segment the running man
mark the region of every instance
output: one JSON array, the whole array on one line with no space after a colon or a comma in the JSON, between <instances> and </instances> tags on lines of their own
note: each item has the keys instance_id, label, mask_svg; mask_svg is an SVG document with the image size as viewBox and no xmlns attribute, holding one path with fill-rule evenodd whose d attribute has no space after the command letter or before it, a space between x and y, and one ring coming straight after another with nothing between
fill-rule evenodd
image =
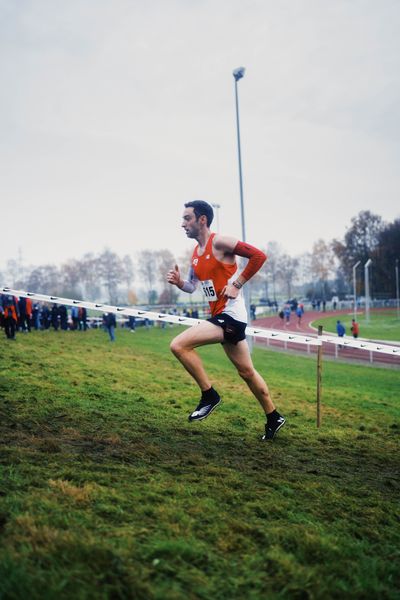
<instances>
[{"instance_id":1,"label":"running man","mask_svg":"<svg viewBox=\"0 0 400 600\"><path fill-rule=\"evenodd\" d=\"M261 267L267 258L263 252L246 243L241 242L234 238L213 233L209 230L213 219L213 209L207 202L196 200L185 204L182 226L188 238L195 239L198 244L195 248L192 257L192 262L187 279L183 280L177 265L167 274L167 281L185 292L193 293L199 281L211 308L211 318L196 326L191 327L176 337L171 343L171 350L200 387L201 393L200 403L189 417L189 421L196 421L204 419L217 407L221 400L219 395L212 385L195 348L207 344L221 343L228 357L261 405L267 419L263 440L272 440L277 432L285 424L285 419L276 411L267 386L260 374L254 368L245 335L247 315L241 288ZM239 275L235 256L245 257L249 259L243 271Z\"/></svg>"}]
</instances>

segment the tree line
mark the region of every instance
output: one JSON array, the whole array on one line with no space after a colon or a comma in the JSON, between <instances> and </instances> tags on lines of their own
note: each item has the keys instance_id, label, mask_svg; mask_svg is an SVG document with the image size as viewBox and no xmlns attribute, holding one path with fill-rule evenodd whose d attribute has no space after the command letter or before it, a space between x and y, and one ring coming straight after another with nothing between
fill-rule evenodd
<instances>
[{"instance_id":1,"label":"tree line","mask_svg":"<svg viewBox=\"0 0 400 600\"><path fill-rule=\"evenodd\" d=\"M376 298L396 298L396 285L395 266L400 257L400 218L386 224L380 216L368 211L362 211L353 218L342 239L334 239L329 242L320 239L314 242L311 252L292 257L283 252L276 242L270 243L266 249L269 259L260 272L255 285L264 286L265 296L276 298L278 290L289 298L295 293L311 298L316 297L324 299L337 295L341 297L353 293L353 266L360 261L360 267L356 270L358 295L365 295L363 267L369 258L373 261L370 270L370 293Z\"/></svg>"},{"instance_id":2,"label":"tree line","mask_svg":"<svg viewBox=\"0 0 400 600\"><path fill-rule=\"evenodd\" d=\"M284 252L277 242L271 241L264 249L269 259L251 282L252 292L265 300L276 300L282 297L290 298L295 295L312 298L329 298L334 295L342 297L353 292L352 281L353 267L359 260L362 266L371 257L371 292L374 297L396 297L395 268L396 261L400 256L400 218L391 223L385 223L380 216L367 211L362 211L353 218L342 239L335 239L329 242L319 239L313 245L311 252L293 257ZM179 294L177 288L166 283L166 273L177 261L184 275L190 263L191 250L177 260L169 249L156 250L146 249L137 253L135 263L129 255L121 257L108 248L98 254L88 253L79 259L71 259L58 266L51 264L25 267L20 259L8 259L5 272L0 274L0 280L5 284L43 294L99 300L105 298L112 304L124 303L175 304ZM358 268L357 290L360 295L364 294L363 268Z\"/></svg>"},{"instance_id":3,"label":"tree line","mask_svg":"<svg viewBox=\"0 0 400 600\"><path fill-rule=\"evenodd\" d=\"M59 266L48 264L30 267L23 266L21 259L8 259L5 272L0 274L0 278L3 283L16 289L25 289L33 292L71 298L84 298L90 300L106 299L111 304L137 304L139 299L132 282L139 280L143 284L145 297L140 300L149 303L175 304L179 292L165 281L167 272L176 262L170 250L145 250L138 252L135 263L129 255L121 257L110 249L105 249L100 254L86 253L82 258L69 260Z\"/></svg>"}]
</instances>

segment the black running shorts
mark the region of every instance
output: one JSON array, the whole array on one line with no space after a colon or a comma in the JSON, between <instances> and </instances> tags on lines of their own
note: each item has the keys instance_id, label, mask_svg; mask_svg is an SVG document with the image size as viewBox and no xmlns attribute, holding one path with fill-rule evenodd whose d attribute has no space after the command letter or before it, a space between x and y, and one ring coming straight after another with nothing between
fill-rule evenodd
<instances>
[{"instance_id":1,"label":"black running shorts","mask_svg":"<svg viewBox=\"0 0 400 600\"><path fill-rule=\"evenodd\" d=\"M212 323L223 328L224 334L224 339L225 341L235 345L246 338L245 330L247 326L247 323L241 322L236 320L229 315L224 313L220 313L206 320Z\"/></svg>"}]
</instances>

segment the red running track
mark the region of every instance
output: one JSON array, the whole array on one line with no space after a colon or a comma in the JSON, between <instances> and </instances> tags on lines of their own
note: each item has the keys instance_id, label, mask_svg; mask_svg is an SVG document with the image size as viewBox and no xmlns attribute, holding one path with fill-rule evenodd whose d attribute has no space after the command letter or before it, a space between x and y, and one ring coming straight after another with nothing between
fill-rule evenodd
<instances>
[{"instance_id":1,"label":"red running track","mask_svg":"<svg viewBox=\"0 0 400 600\"><path fill-rule=\"evenodd\" d=\"M325 312L319 311L306 312L302 317L300 325L299 326L297 316L292 312L289 324L285 325L278 314L253 321L252 325L259 326L268 329L273 329L292 333L303 334L318 333L310 324L320 318L334 316L340 319L341 315L350 315L349 310L338 310ZM360 350L356 348L337 348L338 358L344 360L354 360L377 364L381 364L392 365L400 367L400 357L373 352L371 362L371 352ZM286 347L291 350L295 350L299 352L314 354L317 352L317 347L310 346L309 348L302 344L295 344L287 341ZM280 348L285 348L285 343L281 341L256 338L256 345ZM323 347L324 354L335 358L335 345L324 342ZM394 345L392 342L388 341L387 344Z\"/></svg>"}]
</instances>

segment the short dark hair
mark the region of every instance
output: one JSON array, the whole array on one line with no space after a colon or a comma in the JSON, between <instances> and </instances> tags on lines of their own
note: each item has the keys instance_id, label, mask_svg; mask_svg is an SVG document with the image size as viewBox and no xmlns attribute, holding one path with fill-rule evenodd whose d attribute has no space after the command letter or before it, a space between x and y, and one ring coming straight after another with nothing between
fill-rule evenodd
<instances>
[{"instance_id":1,"label":"short dark hair","mask_svg":"<svg viewBox=\"0 0 400 600\"><path fill-rule=\"evenodd\" d=\"M207 219L207 226L209 227L213 220L214 214L212 206L206 202L201 200L194 200L184 204L185 208L193 208L197 221L200 216L204 215Z\"/></svg>"}]
</instances>

